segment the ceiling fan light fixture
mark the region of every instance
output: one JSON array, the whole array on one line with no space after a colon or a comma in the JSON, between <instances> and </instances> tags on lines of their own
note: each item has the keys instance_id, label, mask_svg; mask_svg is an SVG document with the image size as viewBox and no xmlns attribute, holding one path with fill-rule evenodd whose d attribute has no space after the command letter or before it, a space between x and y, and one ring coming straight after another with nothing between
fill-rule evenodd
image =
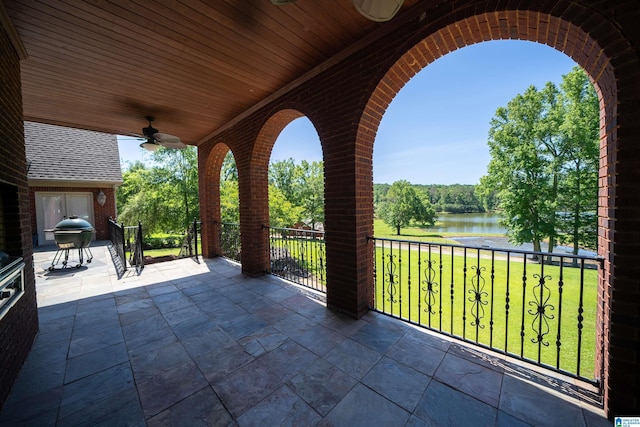
<instances>
[{"instance_id":1,"label":"ceiling fan light fixture","mask_svg":"<svg viewBox=\"0 0 640 427\"><path fill-rule=\"evenodd\" d=\"M358 11L361 14L370 20L377 22L385 22L391 20L399 10L402 5L404 0L352 0L354 6Z\"/></svg>"},{"instance_id":2,"label":"ceiling fan light fixture","mask_svg":"<svg viewBox=\"0 0 640 427\"><path fill-rule=\"evenodd\" d=\"M157 143L149 141L147 141L145 142L140 144L140 147L146 150L151 151L155 151L161 146L157 144Z\"/></svg>"}]
</instances>

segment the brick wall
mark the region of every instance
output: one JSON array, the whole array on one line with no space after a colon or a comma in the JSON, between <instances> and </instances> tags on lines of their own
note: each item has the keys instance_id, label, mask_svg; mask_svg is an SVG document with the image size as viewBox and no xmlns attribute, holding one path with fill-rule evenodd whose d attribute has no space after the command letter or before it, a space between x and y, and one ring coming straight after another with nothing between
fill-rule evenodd
<instances>
[{"instance_id":1,"label":"brick wall","mask_svg":"<svg viewBox=\"0 0 640 427\"><path fill-rule=\"evenodd\" d=\"M94 188L80 187L45 187L33 186L29 188L31 228L35 235L37 228L37 223L35 197L35 192L45 192L68 193L78 192L79 193L93 193L93 198L94 224L92 224L96 231L96 240L109 240L108 218L116 218L115 193L113 187L98 187ZM107 198L104 206L100 206L96 199L101 189Z\"/></svg>"},{"instance_id":2,"label":"brick wall","mask_svg":"<svg viewBox=\"0 0 640 427\"><path fill-rule=\"evenodd\" d=\"M602 110L599 229L599 253L606 258L600 282L601 332L604 339L604 356L598 355L604 381L605 405L611 416L640 413L640 284L640 202L636 192L640 181L640 64L638 58L640 40L637 1L601 2L588 7L574 1L550 1L544 2L459 0L447 2L420 2L407 14L387 25L387 34L308 80L292 87L290 91L226 129L198 149L202 168L207 170L200 188L211 188L216 170L207 160L217 144L224 143L233 150L239 169L243 270L256 275L266 268L264 239L260 239L261 225L268 222L266 170L271 149L280 130L291 120L301 114L306 115L316 127L323 149L325 168L325 225L327 244L327 302L330 308L358 317L367 312L372 296L372 251L365 238L373 233L373 205L372 162L373 144L380 120L391 100L410 78L431 62L451 51L473 43L496 39L522 39L545 43L568 54L588 72L597 86ZM212 192L200 192L207 213L215 212L217 203Z\"/></svg>"},{"instance_id":3,"label":"brick wall","mask_svg":"<svg viewBox=\"0 0 640 427\"><path fill-rule=\"evenodd\" d=\"M14 256L23 256L25 263L25 294L16 304L0 321L0 397L0 408L4 402L33 342L38 329L38 323L31 239L31 235L24 141L19 59L2 27L0 27L0 142L0 158L4 160L0 172L0 183L2 183L4 219L6 238L6 246L0 249Z\"/></svg>"}]
</instances>

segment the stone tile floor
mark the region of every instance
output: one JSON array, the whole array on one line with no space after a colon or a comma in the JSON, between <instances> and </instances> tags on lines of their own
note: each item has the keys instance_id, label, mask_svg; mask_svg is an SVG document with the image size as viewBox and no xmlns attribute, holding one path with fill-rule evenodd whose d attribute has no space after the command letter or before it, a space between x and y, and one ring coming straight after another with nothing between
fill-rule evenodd
<instances>
[{"instance_id":1,"label":"stone tile floor","mask_svg":"<svg viewBox=\"0 0 640 427\"><path fill-rule=\"evenodd\" d=\"M92 249L95 257L90 265L47 272L54 253L46 250L35 254L40 330L29 356L0 415L0 425L121 426L205 426L440 426L601 426L610 425L597 405L592 405L592 393L558 377L549 376L373 312L358 321L330 312L322 303L295 286L269 275L252 279L241 274L239 266L225 259L187 259L149 265L139 275L130 270L118 277L107 244L99 242Z\"/></svg>"}]
</instances>

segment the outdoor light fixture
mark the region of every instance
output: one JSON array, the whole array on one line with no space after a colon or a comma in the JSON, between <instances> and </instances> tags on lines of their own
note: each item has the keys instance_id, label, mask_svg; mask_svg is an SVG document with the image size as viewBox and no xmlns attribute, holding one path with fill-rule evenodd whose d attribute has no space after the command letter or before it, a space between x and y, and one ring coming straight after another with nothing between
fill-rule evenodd
<instances>
[{"instance_id":1,"label":"outdoor light fixture","mask_svg":"<svg viewBox=\"0 0 640 427\"><path fill-rule=\"evenodd\" d=\"M106 197L105 193L101 190L100 190L96 197L97 202L99 206L104 206L104 205L106 202Z\"/></svg>"},{"instance_id":2,"label":"outdoor light fixture","mask_svg":"<svg viewBox=\"0 0 640 427\"><path fill-rule=\"evenodd\" d=\"M403 0L353 0L353 4L360 14L364 16L368 19L377 22L386 22L393 18L403 4Z\"/></svg>"}]
</instances>

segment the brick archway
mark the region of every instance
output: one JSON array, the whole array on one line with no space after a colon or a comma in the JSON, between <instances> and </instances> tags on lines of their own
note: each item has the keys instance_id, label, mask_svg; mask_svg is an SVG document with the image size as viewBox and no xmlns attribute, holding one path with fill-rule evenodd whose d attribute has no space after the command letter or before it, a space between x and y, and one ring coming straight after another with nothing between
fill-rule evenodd
<instances>
[{"instance_id":1,"label":"brick archway","mask_svg":"<svg viewBox=\"0 0 640 427\"><path fill-rule=\"evenodd\" d=\"M205 257L213 257L221 255L219 228L221 220L220 199L220 175L222 164L227 153L232 150L224 143L217 143L210 150L207 156L202 156L204 164L199 167L204 170L204 174L200 172L199 190L200 194L207 194L207 197L201 197L201 207L200 205L202 228L203 232L202 237L202 243L203 253Z\"/></svg>"},{"instance_id":2,"label":"brick archway","mask_svg":"<svg viewBox=\"0 0 640 427\"><path fill-rule=\"evenodd\" d=\"M282 109L272 114L259 129L252 149L248 156L238 156L236 160L239 178L240 210L240 224L242 252L241 256L243 272L253 275L261 274L268 269L269 263L266 233L262 226L269 226L268 181L268 169L271 152L277 138L281 132L290 122L304 115L300 111L293 109ZM256 236L264 236L264 238L256 238Z\"/></svg>"},{"instance_id":3,"label":"brick archway","mask_svg":"<svg viewBox=\"0 0 640 427\"><path fill-rule=\"evenodd\" d=\"M620 76L616 76L615 58L625 58L627 47L620 47L621 51L613 50L618 47L601 46L597 40L570 21L578 18L567 12L567 19L535 11L515 11L499 11L474 15L443 27L407 49L386 72L373 88L358 126L356 145L372 156L374 138L383 115L397 93L415 74L437 59L456 49L482 41L504 39L517 39L537 42L548 45L563 52L575 60L589 75L597 91L600 103L600 143L598 253L605 258L605 265L599 276L598 303L604 310L604 319L599 315L598 323L599 347L597 351L597 375L602 378L605 397L605 407L609 413L617 407L625 408L637 407L637 401L623 390L636 390L638 385L632 385L633 379L626 378L617 368L626 364L624 349L620 353L620 360L615 360L617 356L611 344L616 325L607 323L613 313L611 292L620 289L612 268L616 263L613 236L616 226L616 205L621 203L617 193L620 173L617 164L620 141L618 129L622 121L619 96L622 86ZM597 32L605 42L611 40L614 32L618 38L617 30L602 25ZM627 182L632 183L635 179L629 175ZM633 76L624 76L628 83ZM621 335L626 335L628 331L622 331Z\"/></svg>"},{"instance_id":4,"label":"brick archway","mask_svg":"<svg viewBox=\"0 0 640 427\"><path fill-rule=\"evenodd\" d=\"M395 95L410 78L428 64L447 53L470 44L493 39L520 39L544 43L569 55L585 69L596 85L601 104L601 156L599 205L600 227L599 242L600 252L606 259L600 283L601 304L605 311L603 322L604 352L603 364L605 400L609 414L622 414L621 410L639 407L638 375L628 375L638 368L638 306L640 298L637 283L640 246L636 230L640 204L637 194L640 171L637 162L640 151L640 107L637 102L640 70L634 27L622 14L632 2L612 6L565 0L538 2L523 0L496 3L476 0L445 2L419 2L398 20L388 25L385 33L373 42L365 42L352 53L334 60L268 102L234 121L200 146L199 156L207 157L209 149L222 140L233 150L239 168L243 249L243 272L254 275L262 273L268 266L263 226L268 222L267 180L269 155L276 137L288 122L303 114L310 118L320 137L325 165L325 211L327 251L327 306L333 310L359 318L368 312L373 292L373 254L367 239L373 232L373 193L372 170L373 143L382 115Z\"/></svg>"}]
</instances>

